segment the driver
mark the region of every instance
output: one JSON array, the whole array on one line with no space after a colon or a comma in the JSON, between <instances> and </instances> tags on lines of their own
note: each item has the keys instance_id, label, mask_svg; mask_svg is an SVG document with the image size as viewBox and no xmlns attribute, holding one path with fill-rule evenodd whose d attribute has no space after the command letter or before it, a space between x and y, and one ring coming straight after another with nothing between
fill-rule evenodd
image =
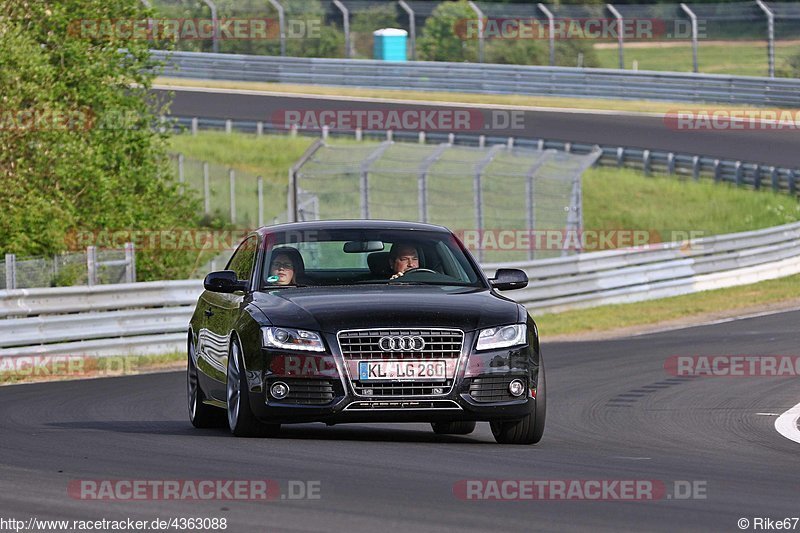
<instances>
[{"instance_id":1,"label":"driver","mask_svg":"<svg viewBox=\"0 0 800 533\"><path fill-rule=\"evenodd\" d=\"M394 243L390 251L389 258L389 265L393 273L390 279L395 279L404 275L405 272L414 269L419 268L419 256L416 248L413 244L405 243Z\"/></svg>"}]
</instances>

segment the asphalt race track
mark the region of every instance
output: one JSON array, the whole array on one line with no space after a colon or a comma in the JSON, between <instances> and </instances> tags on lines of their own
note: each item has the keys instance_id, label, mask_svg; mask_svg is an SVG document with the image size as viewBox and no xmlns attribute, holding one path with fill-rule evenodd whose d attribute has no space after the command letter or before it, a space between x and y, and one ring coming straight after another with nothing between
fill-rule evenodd
<instances>
[{"instance_id":1,"label":"asphalt race track","mask_svg":"<svg viewBox=\"0 0 800 533\"><path fill-rule=\"evenodd\" d=\"M800 465L798 444L778 435L773 426L776 416L800 402L800 381L796 378L675 378L665 371L664 363L671 355L800 355L800 311L784 313L612 341L543 345L548 374L548 421L543 441L537 446L501 446L494 443L486 423L470 436L436 436L426 424L348 425L326 428L322 423L290 427L277 439L235 439L224 430L194 430L187 420L183 373L154 374L109 379L0 387L0 517L72 519L144 519L203 516L228 518L228 531L569 531L580 530L738 531L737 519L759 517L776 519L800 515ZM319 481L319 500L278 499L268 502L216 501L151 501L117 502L87 501L68 496L68 482L85 479L273 479L288 487L288 481ZM679 495L674 482L688 481L702 488L703 499L664 498L653 501L478 501L454 497L454 485L461 480L655 480L665 485L669 497Z\"/></svg>"},{"instance_id":2,"label":"asphalt race track","mask_svg":"<svg viewBox=\"0 0 800 533\"><path fill-rule=\"evenodd\" d=\"M666 150L693 155L703 155L789 167L800 167L800 130L787 128L774 130L767 129L699 131L676 130L667 126L663 117L550 111L524 111L521 130L495 129L484 127L468 133L559 140ZM442 109L433 105L415 105L315 98L231 93L183 89L174 91L171 113L180 116L275 122L274 118L287 110L393 110L406 109L425 110ZM491 110L483 109L484 123L491 125ZM700 106L675 104L676 111L687 107L696 108ZM710 111L720 106L706 105Z\"/></svg>"}]
</instances>

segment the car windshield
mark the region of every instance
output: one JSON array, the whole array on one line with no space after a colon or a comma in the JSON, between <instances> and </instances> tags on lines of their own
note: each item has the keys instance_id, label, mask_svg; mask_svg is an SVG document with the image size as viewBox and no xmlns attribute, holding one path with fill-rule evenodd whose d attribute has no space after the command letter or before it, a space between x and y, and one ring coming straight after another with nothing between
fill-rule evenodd
<instances>
[{"instance_id":1,"label":"car windshield","mask_svg":"<svg viewBox=\"0 0 800 533\"><path fill-rule=\"evenodd\" d=\"M475 265L451 233L436 231L360 229L323 230L309 230L276 232L267 236L265 255L261 276L261 285L266 288L300 286L335 286L368 284L433 285L484 287L484 282Z\"/></svg>"}]
</instances>

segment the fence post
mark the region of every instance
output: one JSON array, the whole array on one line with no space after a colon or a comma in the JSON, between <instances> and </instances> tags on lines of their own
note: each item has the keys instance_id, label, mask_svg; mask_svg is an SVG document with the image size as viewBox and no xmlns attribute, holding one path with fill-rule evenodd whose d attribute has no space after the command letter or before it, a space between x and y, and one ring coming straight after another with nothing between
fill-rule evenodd
<instances>
[{"instance_id":1,"label":"fence post","mask_svg":"<svg viewBox=\"0 0 800 533\"><path fill-rule=\"evenodd\" d=\"M690 19L691 23L692 39L693 63L693 72L699 72L698 67L698 25L697 18L693 11L684 3L681 3L680 6Z\"/></svg>"},{"instance_id":2,"label":"fence post","mask_svg":"<svg viewBox=\"0 0 800 533\"><path fill-rule=\"evenodd\" d=\"M97 284L97 265L96 246L89 246L86 251L87 257L87 283L89 287L93 286Z\"/></svg>"},{"instance_id":3,"label":"fence post","mask_svg":"<svg viewBox=\"0 0 800 533\"><path fill-rule=\"evenodd\" d=\"M219 25L217 7L212 0L202 0L209 7L211 11L212 23L213 27L212 44L212 50L215 54L219 52Z\"/></svg>"},{"instance_id":4,"label":"fence post","mask_svg":"<svg viewBox=\"0 0 800 533\"><path fill-rule=\"evenodd\" d=\"M756 164L754 170L753 180L754 188L755 190L759 190L761 185L761 166L758 164Z\"/></svg>"},{"instance_id":5,"label":"fence post","mask_svg":"<svg viewBox=\"0 0 800 533\"><path fill-rule=\"evenodd\" d=\"M263 134L263 121L258 121L256 127L256 132L257 136L262 136Z\"/></svg>"},{"instance_id":6,"label":"fence post","mask_svg":"<svg viewBox=\"0 0 800 533\"><path fill-rule=\"evenodd\" d=\"M642 158L643 158L643 170L646 176L649 176L651 173L651 157L650 150L644 150Z\"/></svg>"},{"instance_id":7,"label":"fence post","mask_svg":"<svg viewBox=\"0 0 800 533\"><path fill-rule=\"evenodd\" d=\"M742 165L741 161L736 161L735 164L735 183L737 187L741 186L742 182Z\"/></svg>"},{"instance_id":8,"label":"fence post","mask_svg":"<svg viewBox=\"0 0 800 533\"><path fill-rule=\"evenodd\" d=\"M675 173L675 155L673 152L669 152L667 156L667 160L668 172L671 175Z\"/></svg>"},{"instance_id":9,"label":"fence post","mask_svg":"<svg viewBox=\"0 0 800 533\"><path fill-rule=\"evenodd\" d=\"M192 136L196 136L198 134L199 124L199 120L197 117L193 117L191 121L191 132Z\"/></svg>"},{"instance_id":10,"label":"fence post","mask_svg":"<svg viewBox=\"0 0 800 533\"><path fill-rule=\"evenodd\" d=\"M236 218L237 220L236 211L235 186L235 173L234 169L230 168L229 171L230 197L230 215L232 224L236 224Z\"/></svg>"},{"instance_id":11,"label":"fence post","mask_svg":"<svg viewBox=\"0 0 800 533\"><path fill-rule=\"evenodd\" d=\"M792 196L796 193L796 176L794 170L790 169L788 175L788 181L789 191Z\"/></svg>"},{"instance_id":12,"label":"fence post","mask_svg":"<svg viewBox=\"0 0 800 533\"><path fill-rule=\"evenodd\" d=\"M778 173L776 167L772 166L770 167L771 187L774 192L779 192L779 178Z\"/></svg>"},{"instance_id":13,"label":"fence post","mask_svg":"<svg viewBox=\"0 0 800 533\"><path fill-rule=\"evenodd\" d=\"M416 28L415 13L411 7L403 0L399 0L399 4L402 9L408 14L409 18L409 33L410 51L411 61L416 60Z\"/></svg>"},{"instance_id":14,"label":"fence post","mask_svg":"<svg viewBox=\"0 0 800 533\"><path fill-rule=\"evenodd\" d=\"M8 290L17 289L16 266L16 258L15 254L5 254L5 267L6 289Z\"/></svg>"},{"instance_id":15,"label":"fence post","mask_svg":"<svg viewBox=\"0 0 800 533\"><path fill-rule=\"evenodd\" d=\"M761 0L756 0L756 3L766 16L767 20L768 58L768 69L770 79L775 77L774 65L775 61L774 52L774 14L770 8Z\"/></svg>"},{"instance_id":16,"label":"fence post","mask_svg":"<svg viewBox=\"0 0 800 533\"><path fill-rule=\"evenodd\" d=\"M624 163L624 158L625 148L623 147L618 147L617 150L617 154L616 158L617 164L618 167L622 167Z\"/></svg>"},{"instance_id":17,"label":"fence post","mask_svg":"<svg viewBox=\"0 0 800 533\"><path fill-rule=\"evenodd\" d=\"M469 6L473 11L478 19L479 23L478 48L478 57L479 63L484 63L484 51L485 29L485 25L484 14L476 4L471 0L467 1Z\"/></svg>"},{"instance_id":18,"label":"fence post","mask_svg":"<svg viewBox=\"0 0 800 533\"><path fill-rule=\"evenodd\" d=\"M226 119L225 122L225 133L227 134L231 134L232 132L232 120L230 119Z\"/></svg>"},{"instance_id":19,"label":"fence post","mask_svg":"<svg viewBox=\"0 0 800 533\"><path fill-rule=\"evenodd\" d=\"M620 12L611 4L607 4L607 8L616 19L617 21L619 64L619 69L625 69L624 56L624 21Z\"/></svg>"},{"instance_id":20,"label":"fence post","mask_svg":"<svg viewBox=\"0 0 800 533\"><path fill-rule=\"evenodd\" d=\"M263 188L263 178L259 175L257 178L257 184L258 206L258 227L264 227L264 211Z\"/></svg>"},{"instance_id":21,"label":"fence post","mask_svg":"<svg viewBox=\"0 0 800 533\"><path fill-rule=\"evenodd\" d=\"M719 159L715 159L713 165L713 178L715 182L719 182L721 179L721 164Z\"/></svg>"},{"instance_id":22,"label":"fence post","mask_svg":"<svg viewBox=\"0 0 800 533\"><path fill-rule=\"evenodd\" d=\"M280 44L281 56L286 56L286 38L285 15L284 10L282 5L276 0L268 0L271 5L275 8L278 13L279 21L280 40Z\"/></svg>"},{"instance_id":23,"label":"fence post","mask_svg":"<svg viewBox=\"0 0 800 533\"><path fill-rule=\"evenodd\" d=\"M421 144L425 144L426 142L426 135L425 131L420 131L418 134L418 143Z\"/></svg>"},{"instance_id":24,"label":"fence post","mask_svg":"<svg viewBox=\"0 0 800 533\"><path fill-rule=\"evenodd\" d=\"M203 170L203 180L204 202L204 214L210 214L210 185L209 166L209 162L202 162Z\"/></svg>"},{"instance_id":25,"label":"fence post","mask_svg":"<svg viewBox=\"0 0 800 533\"><path fill-rule=\"evenodd\" d=\"M537 6L542 13L546 16L548 20L549 40L549 65L554 67L555 63L555 38L554 17L551 11L542 3L538 3Z\"/></svg>"},{"instance_id":26,"label":"fence post","mask_svg":"<svg viewBox=\"0 0 800 533\"><path fill-rule=\"evenodd\" d=\"M178 178L180 186L179 187L179 194L184 195L184 185L185 181L184 168L184 156L181 152L178 155Z\"/></svg>"},{"instance_id":27,"label":"fence post","mask_svg":"<svg viewBox=\"0 0 800 533\"><path fill-rule=\"evenodd\" d=\"M694 181L699 181L700 173L700 156L692 156L692 176Z\"/></svg>"},{"instance_id":28,"label":"fence post","mask_svg":"<svg viewBox=\"0 0 800 533\"><path fill-rule=\"evenodd\" d=\"M343 18L343 27L345 39L345 57L350 59L351 55L351 46L349 16L349 10L345 6L340 0L333 0L334 5L337 7L342 14Z\"/></svg>"},{"instance_id":29,"label":"fence post","mask_svg":"<svg viewBox=\"0 0 800 533\"><path fill-rule=\"evenodd\" d=\"M363 139L363 132L362 128L359 127L355 129L355 139L356 141L361 142Z\"/></svg>"},{"instance_id":30,"label":"fence post","mask_svg":"<svg viewBox=\"0 0 800 533\"><path fill-rule=\"evenodd\" d=\"M125 277L127 283L135 283L136 281L135 252L134 243L129 242L124 245L126 265L125 270Z\"/></svg>"}]
</instances>

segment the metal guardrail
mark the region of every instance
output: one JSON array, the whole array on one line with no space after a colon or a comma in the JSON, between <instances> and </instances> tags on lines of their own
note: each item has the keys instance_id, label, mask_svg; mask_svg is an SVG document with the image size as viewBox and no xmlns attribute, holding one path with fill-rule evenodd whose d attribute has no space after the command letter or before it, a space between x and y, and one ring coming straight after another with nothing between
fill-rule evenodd
<instances>
[{"instance_id":1,"label":"metal guardrail","mask_svg":"<svg viewBox=\"0 0 800 533\"><path fill-rule=\"evenodd\" d=\"M800 79L768 78L725 75L604 69L439 62L390 62L373 60L321 59L192 52L168 52L152 50L153 58L164 62L163 75L188 78L345 86L391 89L520 95L704 102L766 106L800 107Z\"/></svg>"},{"instance_id":2,"label":"metal guardrail","mask_svg":"<svg viewBox=\"0 0 800 533\"><path fill-rule=\"evenodd\" d=\"M780 167L738 160L730 160L698 155L611 145L594 145L556 140L486 136L463 133L456 134L436 133L369 131L355 130L355 139L392 139L435 144L446 143L469 146L486 146L499 143L541 150L553 149L583 155L598 149L602 151L597 165L624 167L641 170L647 175L658 173L689 177L695 180L704 178L754 189L767 189L792 195L800 193L800 169ZM296 134L301 133L320 135L320 131L296 129L288 133L284 125L276 125L266 122L188 117L173 117L177 127L195 133L203 129L211 129L229 132L236 131L259 134L271 132ZM330 132L323 128L322 138L353 136L342 132Z\"/></svg>"},{"instance_id":3,"label":"metal guardrail","mask_svg":"<svg viewBox=\"0 0 800 533\"><path fill-rule=\"evenodd\" d=\"M482 266L490 276L499 267L523 268L529 275L529 287L508 294L527 306L534 315L612 303L632 302L738 285L800 273L800 222L767 229L705 238L681 243L666 243L642 249L623 249L589 253L566 257L517 263L487 264ZM17 356L41 354L108 355L181 351L185 349L187 326L203 284L198 280L154 282L108 286L0 291L0 329L0 356Z\"/></svg>"}]
</instances>

